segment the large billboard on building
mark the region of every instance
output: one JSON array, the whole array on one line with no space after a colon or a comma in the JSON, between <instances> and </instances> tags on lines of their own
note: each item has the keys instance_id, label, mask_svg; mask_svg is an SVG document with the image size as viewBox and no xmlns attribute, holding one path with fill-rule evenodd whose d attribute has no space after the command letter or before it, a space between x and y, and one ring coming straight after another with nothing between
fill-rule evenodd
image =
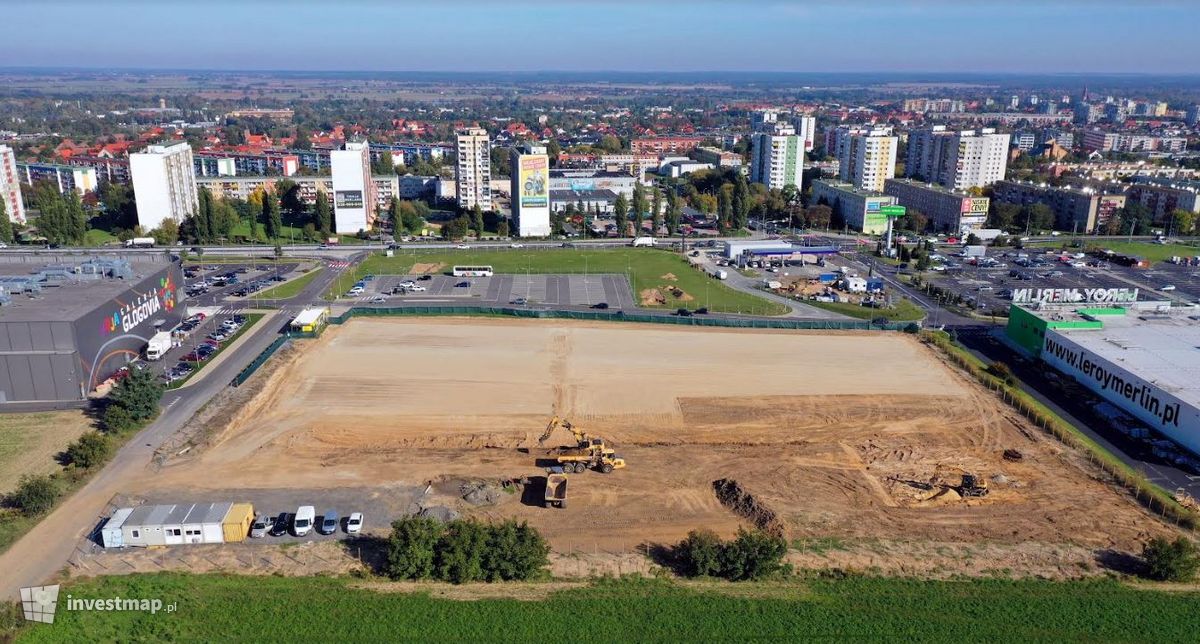
<instances>
[{"instance_id":1,"label":"large billboard on building","mask_svg":"<svg viewBox=\"0 0 1200 644\"><path fill-rule=\"evenodd\" d=\"M520 155L519 160L518 178L520 191L520 208L542 208L549 206L549 181L548 174L549 168L548 155Z\"/></svg>"},{"instance_id":2,"label":"large billboard on building","mask_svg":"<svg viewBox=\"0 0 1200 644\"><path fill-rule=\"evenodd\" d=\"M1050 303L1079 303L1118 304L1136 302L1138 297L1139 289L1135 288L1019 288L1012 291L1012 300L1014 304Z\"/></svg>"},{"instance_id":3,"label":"large billboard on building","mask_svg":"<svg viewBox=\"0 0 1200 644\"><path fill-rule=\"evenodd\" d=\"M351 209L362 208L364 203L363 191L359 190L339 190L335 192L335 207L339 209Z\"/></svg>"},{"instance_id":4,"label":"large billboard on building","mask_svg":"<svg viewBox=\"0 0 1200 644\"><path fill-rule=\"evenodd\" d=\"M1166 436L1195 453L1200 454L1200 410L1154 384L1132 373L1120 366L1083 348L1066 335L1047 329L1041 354L1043 361L1072 377L1107 400Z\"/></svg>"},{"instance_id":5,"label":"large billboard on building","mask_svg":"<svg viewBox=\"0 0 1200 644\"><path fill-rule=\"evenodd\" d=\"M142 351L151 336L159 329L170 329L179 323L183 315L182 275L178 265L173 264L142 280L127 291L101 305L75 322L76 342L80 360L84 367L85 384L89 390Z\"/></svg>"}]
</instances>

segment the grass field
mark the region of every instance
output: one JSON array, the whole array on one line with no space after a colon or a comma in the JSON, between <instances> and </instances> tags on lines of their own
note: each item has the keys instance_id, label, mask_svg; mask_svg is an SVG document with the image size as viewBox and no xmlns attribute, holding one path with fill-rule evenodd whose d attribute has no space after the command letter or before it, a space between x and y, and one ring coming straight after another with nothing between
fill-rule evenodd
<instances>
[{"instance_id":1,"label":"grass field","mask_svg":"<svg viewBox=\"0 0 1200 644\"><path fill-rule=\"evenodd\" d=\"M118 243L117 237L108 231L96 229L90 229L85 232L85 245L90 246L101 246Z\"/></svg>"},{"instance_id":2,"label":"grass field","mask_svg":"<svg viewBox=\"0 0 1200 644\"><path fill-rule=\"evenodd\" d=\"M55 456L86 431L93 429L94 422L81 410L54 412L5 414L0 415L0 495L7 493L16 487L19 478L26 474L48 474L60 470L61 466L55 460Z\"/></svg>"},{"instance_id":3,"label":"grass field","mask_svg":"<svg viewBox=\"0 0 1200 644\"><path fill-rule=\"evenodd\" d=\"M643 290L675 286L695 299L686 301L665 292L666 303L656 308L674 309L680 307L697 308L707 297L708 308L715 312L736 312L778 316L788 311L784 306L731 288L705 275L674 253L659 250L624 248L607 250L581 250L575 249L524 251L501 249L496 250L399 252L394 256L372 255L358 265L354 271L339 278L330 291L330 296L343 294L357 280L366 274L385 275L407 275L416 263L445 265L445 270L454 265L483 264L492 266L497 273L527 273L542 274L595 273L624 274L630 277L636 300Z\"/></svg>"},{"instance_id":4,"label":"grass field","mask_svg":"<svg viewBox=\"0 0 1200 644\"><path fill-rule=\"evenodd\" d=\"M301 276L279 285L254 294L254 299L285 299L293 297L300 294L320 273L322 270L318 267L309 271Z\"/></svg>"},{"instance_id":5,"label":"grass field","mask_svg":"<svg viewBox=\"0 0 1200 644\"><path fill-rule=\"evenodd\" d=\"M1089 239L1087 243L1096 245L1122 254L1133 255L1150 261L1154 263L1164 261L1173 256L1191 256L1200 255L1200 247L1177 244L1158 244L1145 242L1111 241L1104 239Z\"/></svg>"},{"instance_id":6,"label":"grass field","mask_svg":"<svg viewBox=\"0 0 1200 644\"><path fill-rule=\"evenodd\" d=\"M897 303L894 307L887 309L879 309L866 307L851 303L806 301L804 303L815 307L861 319L873 319L879 317L884 317L892 321L914 321L922 319L925 314L921 308L906 298L897 298Z\"/></svg>"},{"instance_id":7,"label":"grass field","mask_svg":"<svg viewBox=\"0 0 1200 644\"><path fill-rule=\"evenodd\" d=\"M1200 593L1129 588L1115 581L1069 582L984 580L936 582L873 578L728 584L719 582L682 583L660 580L624 579L559 590L538 583L495 588L425 586L459 599L434 598L429 592L378 592L355 587L356 579L317 577L191 576L165 574L117 576L70 584L61 590L54 626L28 625L17 633L18 642L173 640L192 641L230 641L283 632L301 633L314 641L570 641L584 633L598 641L818 640L847 641L1193 641L1200 619L1196 611ZM165 605L177 601L176 612L152 614L134 611L99 612L65 609L66 598L160 598Z\"/></svg>"}]
</instances>

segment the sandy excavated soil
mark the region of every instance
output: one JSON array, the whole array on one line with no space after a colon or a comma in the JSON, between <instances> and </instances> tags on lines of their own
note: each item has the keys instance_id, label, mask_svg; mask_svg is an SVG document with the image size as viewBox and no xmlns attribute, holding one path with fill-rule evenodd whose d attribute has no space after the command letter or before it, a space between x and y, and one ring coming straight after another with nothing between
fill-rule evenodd
<instances>
[{"instance_id":1,"label":"sandy excavated soil","mask_svg":"<svg viewBox=\"0 0 1200 644\"><path fill-rule=\"evenodd\" d=\"M1169 530L1119 492L1086 472L1080 458L1038 432L985 392L951 370L911 337L894 334L834 334L693 329L553 321L360 319L327 332L272 375L262 393L241 408L210 447L161 471L152 484L160 489L299 488L438 482L437 488L453 489L455 480L542 475L536 438L555 412L614 445L630 465L609 475L591 472L572 476L568 509L545 509L513 497L495 506L459 508L470 515L524 518L542 530L557 550L634 550L639 544L672 543L699 526L730 534L748 521L717 502L712 482L732 478L774 512L790 537L905 541L1075 544L1090 549L1134 550L1147 535ZM963 469L991 479L992 494L981 500L921 489L913 483L959 482ZM1024 455L1020 462L1005 461L1001 452L1012 447ZM566 445L571 436L559 431L553 440Z\"/></svg>"}]
</instances>

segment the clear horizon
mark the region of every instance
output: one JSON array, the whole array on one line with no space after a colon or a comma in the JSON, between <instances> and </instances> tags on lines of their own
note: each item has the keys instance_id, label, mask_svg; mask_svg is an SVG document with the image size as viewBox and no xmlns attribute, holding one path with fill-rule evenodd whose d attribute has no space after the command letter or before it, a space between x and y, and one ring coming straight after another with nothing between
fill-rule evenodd
<instances>
[{"instance_id":1,"label":"clear horizon","mask_svg":"<svg viewBox=\"0 0 1200 644\"><path fill-rule=\"evenodd\" d=\"M1185 75L1197 73L1200 45L1189 29L1200 17L1200 6L1181 0L1151 0L1134 5L1110 0L1013 0L1004 4L974 0L917 0L902 4L871 0L764 1L735 4L706 1L649 4L623 0L521 0L500 4L463 0L429 3L358 0L335 5L303 0L296 3L216 1L196 7L193 3L129 0L101 3L18 0L5 6L9 24L32 27L9 31L0 46L0 60L12 67L138 70L340 72L795 73L1032 74L1138 74ZM49 25L55 30L51 39L42 27Z\"/></svg>"}]
</instances>

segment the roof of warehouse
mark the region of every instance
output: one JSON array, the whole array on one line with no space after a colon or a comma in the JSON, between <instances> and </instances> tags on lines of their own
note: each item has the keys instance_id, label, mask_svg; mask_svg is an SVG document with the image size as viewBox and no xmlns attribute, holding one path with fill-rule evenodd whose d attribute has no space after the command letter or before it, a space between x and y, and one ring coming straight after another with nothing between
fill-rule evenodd
<instances>
[{"instance_id":1,"label":"roof of warehouse","mask_svg":"<svg viewBox=\"0 0 1200 644\"><path fill-rule=\"evenodd\" d=\"M1086 350L1114 363L1148 381L1194 406L1200 406L1200 313L1194 311L1191 315L1143 313L1131 311L1126 316L1103 316L1103 329L1056 330Z\"/></svg>"},{"instance_id":2,"label":"roof of warehouse","mask_svg":"<svg viewBox=\"0 0 1200 644\"><path fill-rule=\"evenodd\" d=\"M53 321L72 322L89 313L105 302L132 288L145 278L167 267L167 262L140 262L131 263L135 278L129 280L106 278L91 280L70 281L56 285L41 283L41 292L32 296L25 293L10 293L11 302L0 307L0 322L36 322ZM56 264L44 263L0 263L0 277L28 276Z\"/></svg>"}]
</instances>

